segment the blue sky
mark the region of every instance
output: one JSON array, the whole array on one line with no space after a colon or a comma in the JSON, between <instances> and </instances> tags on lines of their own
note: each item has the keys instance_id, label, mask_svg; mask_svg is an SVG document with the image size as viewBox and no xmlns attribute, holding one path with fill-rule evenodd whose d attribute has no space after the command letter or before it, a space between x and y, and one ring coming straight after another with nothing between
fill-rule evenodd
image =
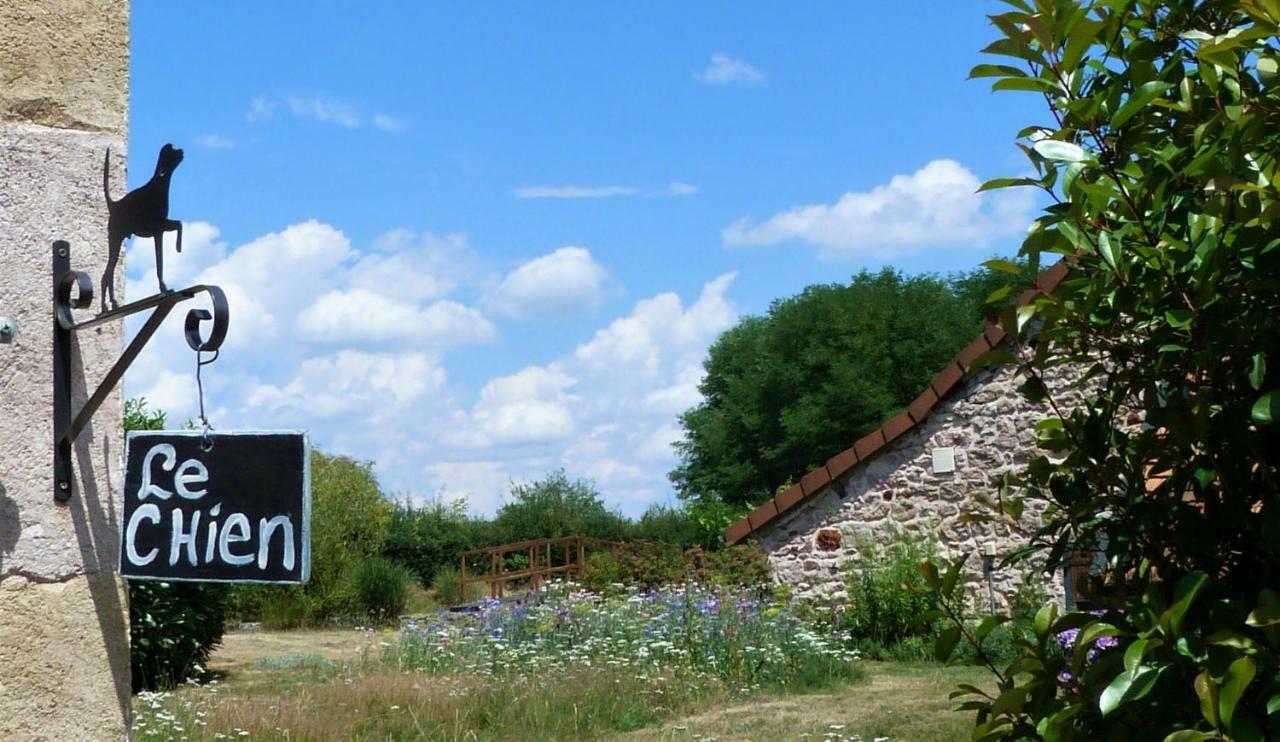
<instances>
[{"instance_id":1,"label":"blue sky","mask_svg":"<svg viewBox=\"0 0 1280 742\"><path fill-rule=\"evenodd\" d=\"M674 498L667 480L679 411L696 402L701 359L719 331L812 283L843 281L860 269L892 265L909 272L967 270L993 253L1013 253L1036 205L1024 195L974 195L980 181L1023 170L1012 134L1042 116L1034 96L990 93L984 82L964 80L991 35L984 14L999 9L994 2L909 4L577 3L447 7L419 2L272 2L174 3L134 0L129 185L145 183L160 145L170 141L187 152L173 182L171 215L187 223L185 253L167 257L169 283L211 281L229 289L233 332L220 361L207 369L212 422L221 429L306 427L321 448L371 460L388 491L415 497L466 497L474 511L491 514L510 485L557 467L595 480L608 502L630 515ZM194 359L179 338L178 316L126 379L126 388L183 420L194 413ZM154 291L149 244L130 249L129 294L136 297Z\"/></svg>"}]
</instances>

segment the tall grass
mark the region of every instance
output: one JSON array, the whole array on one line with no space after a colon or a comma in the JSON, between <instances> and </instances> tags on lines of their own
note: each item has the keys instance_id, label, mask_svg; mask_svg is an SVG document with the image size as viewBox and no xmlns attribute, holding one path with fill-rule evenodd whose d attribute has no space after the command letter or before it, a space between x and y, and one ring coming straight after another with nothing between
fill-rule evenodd
<instances>
[{"instance_id":1,"label":"tall grass","mask_svg":"<svg viewBox=\"0 0 1280 742\"><path fill-rule=\"evenodd\" d=\"M432 581L432 588L438 601L443 605L452 606L483 599L488 595L488 590L485 584L477 583L468 584L464 595L461 585L461 579L459 569L451 564L437 568Z\"/></svg>"},{"instance_id":2,"label":"tall grass","mask_svg":"<svg viewBox=\"0 0 1280 742\"><path fill-rule=\"evenodd\" d=\"M675 716L692 713L728 697L718 684L709 681L694 685L665 673L642 674L604 668L588 668L552 677L518 676L500 680L482 676L456 675L434 677L383 671L349 677L337 676L312 684L278 688L276 692L229 698L206 694L200 698L152 695L139 700L142 709L132 737L139 742L181 739L324 740L464 740L468 739L579 740L635 730Z\"/></svg>"}]
</instances>

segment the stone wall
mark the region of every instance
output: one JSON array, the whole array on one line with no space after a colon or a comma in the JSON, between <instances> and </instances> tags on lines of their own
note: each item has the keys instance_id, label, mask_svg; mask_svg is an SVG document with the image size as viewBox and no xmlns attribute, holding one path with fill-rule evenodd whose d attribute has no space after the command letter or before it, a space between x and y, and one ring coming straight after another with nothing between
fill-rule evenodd
<instances>
[{"instance_id":1,"label":"stone wall","mask_svg":"<svg viewBox=\"0 0 1280 742\"><path fill-rule=\"evenodd\" d=\"M102 195L102 163L108 146L113 152L113 193L123 194L127 130L129 5L126 0L5 0L0 3L0 315L15 317L21 327L15 343L0 346L0 740L117 740L127 738L130 684L126 595L115 569L122 441L120 392L113 393L75 444L73 494L66 506L54 502L52 403L52 241L63 238L72 244L71 265L99 280L106 263L106 210ZM114 324L76 334L72 351L73 409L78 409L121 353L123 328Z\"/></svg>"},{"instance_id":2,"label":"stone wall","mask_svg":"<svg viewBox=\"0 0 1280 742\"><path fill-rule=\"evenodd\" d=\"M860 544L885 544L897 534L932 541L941 556L952 557L967 553L966 590L975 605L986 608L990 597L981 557L993 544L997 560L1026 543L1026 531L1033 529L1043 508L1029 503L1020 523L963 523L959 515L974 505L974 494L994 495L993 479L1006 472L1016 473L1036 454L1034 423L1049 416L1045 407L1027 402L1016 390L1020 382L1011 368L981 370L938 403L931 416L863 464L753 535L768 557L776 580L794 586L798 595L811 598L837 598L844 595L846 571L857 560ZM1006 610L1026 571L1008 568L994 570L992 581L997 609ZM948 447L954 451L954 472L934 474L933 449ZM1062 601L1061 574L1051 579L1037 576L1049 596Z\"/></svg>"}]
</instances>

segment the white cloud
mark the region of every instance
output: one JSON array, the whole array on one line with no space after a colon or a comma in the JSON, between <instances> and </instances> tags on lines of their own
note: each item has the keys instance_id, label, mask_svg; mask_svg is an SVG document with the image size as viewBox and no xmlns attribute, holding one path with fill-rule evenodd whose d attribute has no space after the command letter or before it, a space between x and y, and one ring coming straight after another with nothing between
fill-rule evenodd
<instances>
[{"instance_id":1,"label":"white cloud","mask_svg":"<svg viewBox=\"0 0 1280 742\"><path fill-rule=\"evenodd\" d=\"M697 187L691 184L680 182L671 182L664 190L659 192L659 195L676 196L690 196L695 195L698 191Z\"/></svg>"},{"instance_id":2,"label":"white cloud","mask_svg":"<svg viewBox=\"0 0 1280 742\"><path fill-rule=\"evenodd\" d=\"M148 400L150 407L154 410L167 411L185 409L192 399L196 398L197 392L193 373L176 373L168 369L162 369L149 387L139 395ZM182 420L170 419L166 421L171 428L181 424Z\"/></svg>"},{"instance_id":3,"label":"white cloud","mask_svg":"<svg viewBox=\"0 0 1280 742\"><path fill-rule=\"evenodd\" d=\"M292 319L313 300L313 293L339 281L347 263L356 254L346 236L329 225L311 220L258 238L238 248L224 259L200 272L193 280L198 283L219 285L225 290L233 309L233 329L228 338L229 347L243 347L275 339L278 330L292 326Z\"/></svg>"},{"instance_id":4,"label":"white cloud","mask_svg":"<svg viewBox=\"0 0 1280 742\"><path fill-rule=\"evenodd\" d=\"M488 304L498 311L509 316L524 319L544 317L559 317L596 308L605 298L608 273L591 255L587 249L579 247L563 247L550 254L529 261L507 275L488 299Z\"/></svg>"},{"instance_id":5,"label":"white cloud","mask_svg":"<svg viewBox=\"0 0 1280 742\"><path fill-rule=\"evenodd\" d=\"M231 309L230 326L221 361L206 371L215 388L220 378L236 388L227 392L245 397L249 388L262 384L285 388L287 378L320 352L313 343L323 343L334 351L376 349L405 352L442 351L459 344L487 340L496 332L491 322L476 310L452 299L421 303L450 290L471 252L462 237L407 233L373 251L356 251L343 233L326 224L308 220L229 249L213 226L199 222L187 223L184 253L165 248L168 285L215 284L226 292ZM181 336L185 309L208 303L202 296L173 313L128 374L128 393L166 393L168 409L177 420L190 416L196 399L164 392L177 387L164 373L190 374L194 359ZM133 243L127 256L129 296L133 298L154 293L156 286L150 239ZM434 275L434 266L450 263L450 275ZM140 320L129 322L129 331L136 331Z\"/></svg>"},{"instance_id":6,"label":"white cloud","mask_svg":"<svg viewBox=\"0 0 1280 742\"><path fill-rule=\"evenodd\" d=\"M1021 234L1034 216L1034 195L1021 189L978 194L979 178L955 160L934 160L910 175L894 175L888 183L866 191L845 193L834 203L797 206L758 224L744 218L724 228L723 239L727 245L771 245L789 242L801 242L819 246L822 256L832 258L889 258L926 247L963 244L985 246L995 239Z\"/></svg>"},{"instance_id":7,"label":"white cloud","mask_svg":"<svg viewBox=\"0 0 1280 742\"><path fill-rule=\"evenodd\" d=\"M644 398L645 405L650 411L675 417L684 411L698 404L702 398L698 386L704 374L702 363L692 363L677 371L672 384L652 390Z\"/></svg>"},{"instance_id":8,"label":"white cloud","mask_svg":"<svg viewBox=\"0 0 1280 742\"><path fill-rule=\"evenodd\" d=\"M312 305L298 315L296 326L302 338L316 342L338 345L401 344L411 343L440 348L487 341L493 338L496 332L491 322L478 311L449 300L441 300L422 307L361 288L330 291L318 297Z\"/></svg>"},{"instance_id":9,"label":"white cloud","mask_svg":"<svg viewBox=\"0 0 1280 742\"><path fill-rule=\"evenodd\" d=\"M367 422L380 423L395 416L395 412L444 387L446 379L445 371L435 358L421 353L373 354L344 349L334 355L312 358L303 362L292 379L280 387L265 383L253 389L247 399L248 406L277 411L286 410L310 419L357 415Z\"/></svg>"},{"instance_id":10,"label":"white cloud","mask_svg":"<svg viewBox=\"0 0 1280 742\"><path fill-rule=\"evenodd\" d=\"M548 469L563 465L572 476L592 478L609 503L637 516L648 504L671 493L666 474L677 461L671 443L681 436L674 417L700 399L696 387L702 376L701 362L710 343L738 317L725 295L734 277L729 273L706 284L697 300L688 305L672 292L637 301L630 313L610 323L572 353L544 366L531 366L486 383L470 411L454 414L442 423L442 442L461 450L484 451L481 465L432 472L444 478L431 480L451 491L466 491L476 497L472 506L499 502L510 480L526 481L543 476ZM461 470L476 477L475 482L448 478ZM482 491L485 483L503 491Z\"/></svg>"},{"instance_id":11,"label":"white cloud","mask_svg":"<svg viewBox=\"0 0 1280 742\"><path fill-rule=\"evenodd\" d=\"M379 112L374 114L371 120L374 127L386 132L397 133L405 131L408 127L408 123L406 119Z\"/></svg>"},{"instance_id":12,"label":"white cloud","mask_svg":"<svg viewBox=\"0 0 1280 742\"><path fill-rule=\"evenodd\" d=\"M282 107L295 117L305 118L350 129L362 128L367 122L380 131L398 133L407 130L409 123L407 119L384 112L376 112L367 119L358 106L350 102L324 95L288 95L282 100L267 96L257 96L251 102L246 118L249 122L261 122L277 119L277 113Z\"/></svg>"},{"instance_id":13,"label":"white cloud","mask_svg":"<svg viewBox=\"0 0 1280 742\"><path fill-rule=\"evenodd\" d=\"M493 379L482 388L473 415L478 431L486 445L539 442L566 438L575 431L575 421L570 405L578 399L566 391L578 381L566 373L558 363L545 367L529 367L509 376Z\"/></svg>"},{"instance_id":14,"label":"white cloud","mask_svg":"<svg viewBox=\"0 0 1280 742\"><path fill-rule=\"evenodd\" d=\"M673 423L663 423L645 436L637 447L636 452L641 459L662 461L671 459L674 455L674 444L683 439L683 431L680 426Z\"/></svg>"},{"instance_id":15,"label":"white cloud","mask_svg":"<svg viewBox=\"0 0 1280 742\"><path fill-rule=\"evenodd\" d=\"M513 195L519 199L566 199L599 198L622 196L632 196L640 194L636 188L624 186L611 186L589 187L570 185L562 186L533 186L518 188L512 191Z\"/></svg>"},{"instance_id":16,"label":"white cloud","mask_svg":"<svg viewBox=\"0 0 1280 742\"><path fill-rule=\"evenodd\" d=\"M739 84L747 85L763 82L765 78L764 74L755 67L743 60L733 58L723 53L717 53L712 55L709 65L704 70L692 73L694 78L704 83L716 85Z\"/></svg>"},{"instance_id":17,"label":"white cloud","mask_svg":"<svg viewBox=\"0 0 1280 742\"><path fill-rule=\"evenodd\" d=\"M217 133L208 133L197 138L197 145L206 149L229 149L235 147L236 142L228 137Z\"/></svg>"},{"instance_id":18,"label":"white cloud","mask_svg":"<svg viewBox=\"0 0 1280 742\"><path fill-rule=\"evenodd\" d=\"M430 483L436 487L441 497L447 501L465 500L473 511L492 514L499 508L513 483L519 483L507 471L503 462L491 460L462 460L435 462L422 467L422 472Z\"/></svg>"},{"instance_id":19,"label":"white cloud","mask_svg":"<svg viewBox=\"0 0 1280 742\"><path fill-rule=\"evenodd\" d=\"M353 266L349 278L350 286L375 290L412 301L419 301L445 295L465 284L477 284L485 282L488 272L483 261L468 244L465 236L459 233L442 235L399 228L388 231L374 239L371 250Z\"/></svg>"},{"instance_id":20,"label":"white cloud","mask_svg":"<svg viewBox=\"0 0 1280 742\"><path fill-rule=\"evenodd\" d=\"M568 471L572 471L575 476L582 476L597 482L610 482L635 480L644 476L643 468L611 455L614 447L613 442L619 426L615 424L600 425L587 435L579 439L566 449L562 456L562 461Z\"/></svg>"},{"instance_id":21,"label":"white cloud","mask_svg":"<svg viewBox=\"0 0 1280 742\"><path fill-rule=\"evenodd\" d=\"M274 118L278 107L278 102L268 97L262 96L257 96L251 100L249 111L246 114L246 119L252 123L270 120Z\"/></svg>"},{"instance_id":22,"label":"white cloud","mask_svg":"<svg viewBox=\"0 0 1280 742\"><path fill-rule=\"evenodd\" d=\"M296 116L315 119L322 122L335 124L347 128L358 128L362 123L361 117L354 106L343 101L323 96L290 96L287 100L290 111Z\"/></svg>"},{"instance_id":23,"label":"white cloud","mask_svg":"<svg viewBox=\"0 0 1280 742\"><path fill-rule=\"evenodd\" d=\"M599 372L606 371L616 379L657 379L674 363L678 371L688 364L682 362L692 354L699 362L709 343L736 319L736 313L724 296L736 274L723 274L705 286L698 300L686 310L676 293L666 293L638 302L630 315L616 320L574 351L576 359Z\"/></svg>"}]
</instances>

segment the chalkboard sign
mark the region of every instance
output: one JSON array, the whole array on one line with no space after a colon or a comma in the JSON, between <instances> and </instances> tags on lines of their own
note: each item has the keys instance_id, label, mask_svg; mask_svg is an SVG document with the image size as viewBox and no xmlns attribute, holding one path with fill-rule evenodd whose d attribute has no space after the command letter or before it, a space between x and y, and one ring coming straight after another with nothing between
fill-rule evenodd
<instances>
[{"instance_id":1,"label":"chalkboard sign","mask_svg":"<svg viewBox=\"0 0 1280 742\"><path fill-rule=\"evenodd\" d=\"M226 582L306 583L310 569L310 457L307 436L297 432L212 433L207 438L199 431L133 431L127 436L123 517L121 523L120 574L126 578Z\"/></svg>"}]
</instances>

